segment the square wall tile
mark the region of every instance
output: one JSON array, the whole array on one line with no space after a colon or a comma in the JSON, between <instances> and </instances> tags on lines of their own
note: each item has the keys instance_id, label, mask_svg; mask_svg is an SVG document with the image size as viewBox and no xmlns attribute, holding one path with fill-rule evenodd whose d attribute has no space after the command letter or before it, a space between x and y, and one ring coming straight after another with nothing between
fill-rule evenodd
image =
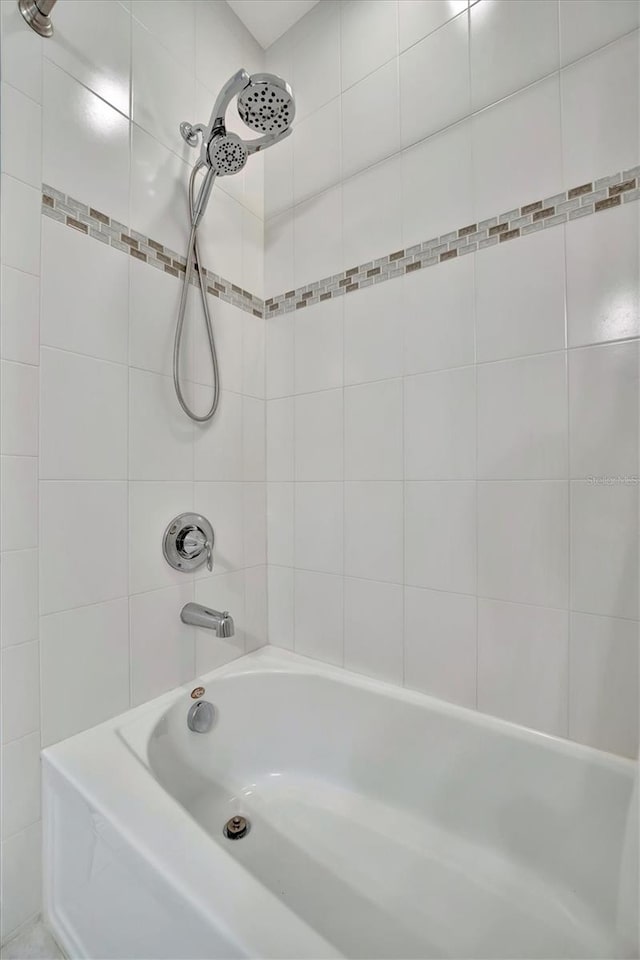
<instances>
[{"instance_id":1,"label":"square wall tile","mask_svg":"<svg viewBox=\"0 0 640 960\"><path fill-rule=\"evenodd\" d=\"M283 399L267 400L266 411L267 467L267 481L290 481L294 479L294 400L291 396Z\"/></svg>"},{"instance_id":2,"label":"square wall tile","mask_svg":"<svg viewBox=\"0 0 640 960\"><path fill-rule=\"evenodd\" d=\"M283 566L293 566L294 562L294 483L267 483L267 555L269 564L277 564Z\"/></svg>"},{"instance_id":3,"label":"square wall tile","mask_svg":"<svg viewBox=\"0 0 640 960\"><path fill-rule=\"evenodd\" d=\"M41 801L40 732L38 731L23 738L11 742L2 747L1 761L2 767L2 840L7 839L40 819Z\"/></svg>"},{"instance_id":4,"label":"square wall tile","mask_svg":"<svg viewBox=\"0 0 640 960\"><path fill-rule=\"evenodd\" d=\"M194 426L181 410L176 400L173 383L171 378L131 368L129 375L129 477L135 480L181 480L192 479L194 475L193 450ZM196 405L200 399L200 395L186 398ZM195 408L205 408L204 401Z\"/></svg>"},{"instance_id":5,"label":"square wall tile","mask_svg":"<svg viewBox=\"0 0 640 960\"><path fill-rule=\"evenodd\" d=\"M469 26L467 17L463 16L452 20L400 55L401 137L403 146L407 146L445 127L470 113L469 38ZM441 96L425 96L426 91L441 90Z\"/></svg>"},{"instance_id":6,"label":"square wall tile","mask_svg":"<svg viewBox=\"0 0 640 960\"><path fill-rule=\"evenodd\" d=\"M0 558L0 640L2 647L36 640L38 636L38 554L37 549L6 551Z\"/></svg>"},{"instance_id":7,"label":"square wall tile","mask_svg":"<svg viewBox=\"0 0 640 960\"><path fill-rule=\"evenodd\" d=\"M40 475L42 479L127 479L128 371L126 366L43 347L41 361L41 420Z\"/></svg>"},{"instance_id":8,"label":"square wall tile","mask_svg":"<svg viewBox=\"0 0 640 960\"><path fill-rule=\"evenodd\" d=\"M402 450L403 394L403 382L399 379L382 381L346 388L344 392L345 414L344 422L345 444L345 480L400 480L403 476Z\"/></svg>"},{"instance_id":9,"label":"square wall tile","mask_svg":"<svg viewBox=\"0 0 640 960\"><path fill-rule=\"evenodd\" d=\"M268 641L270 645L293 650L294 646L294 570L288 567L275 566L270 563L268 567Z\"/></svg>"},{"instance_id":10,"label":"square wall tile","mask_svg":"<svg viewBox=\"0 0 640 960\"><path fill-rule=\"evenodd\" d=\"M133 16L145 26L175 56L192 56L196 23L196 5L193 0L164 0L162 7L157 7L153 0L134 0L132 10Z\"/></svg>"},{"instance_id":11,"label":"square wall tile","mask_svg":"<svg viewBox=\"0 0 640 960\"><path fill-rule=\"evenodd\" d=\"M43 40L38 35L24 29L24 20L20 13L17 5L7 3L1 6L2 69L3 79L37 102L41 103L42 87L42 56Z\"/></svg>"},{"instance_id":12,"label":"square wall tile","mask_svg":"<svg viewBox=\"0 0 640 960\"><path fill-rule=\"evenodd\" d=\"M171 150L189 161L188 146L178 135L179 125L186 116L190 116L193 109L195 93L195 75L193 70L185 70L182 63L169 54L165 46L143 26L134 19L132 23L132 120Z\"/></svg>"},{"instance_id":13,"label":"square wall tile","mask_svg":"<svg viewBox=\"0 0 640 960\"><path fill-rule=\"evenodd\" d=\"M267 491L265 482L248 482L243 485L243 535L244 567L264 566L267 562Z\"/></svg>"},{"instance_id":14,"label":"square wall tile","mask_svg":"<svg viewBox=\"0 0 640 960\"><path fill-rule=\"evenodd\" d=\"M3 360L0 364L0 417L1 453L6 455L23 456L38 456L38 410L39 376L37 367Z\"/></svg>"},{"instance_id":15,"label":"square wall tile","mask_svg":"<svg viewBox=\"0 0 640 960\"><path fill-rule=\"evenodd\" d=\"M404 388L405 419L404 430L405 477L410 480L455 479L474 479L476 474L476 371L472 366L458 369L425 374L406 378Z\"/></svg>"},{"instance_id":16,"label":"square wall tile","mask_svg":"<svg viewBox=\"0 0 640 960\"><path fill-rule=\"evenodd\" d=\"M242 439L243 463L243 480L248 481L266 481L266 428L265 401L250 397L243 397L242 408L242 422L243 426Z\"/></svg>"},{"instance_id":17,"label":"square wall tile","mask_svg":"<svg viewBox=\"0 0 640 960\"><path fill-rule=\"evenodd\" d=\"M478 365L478 476L484 479L558 479L567 477L568 449L568 423L566 357L564 353L551 354Z\"/></svg>"},{"instance_id":18,"label":"square wall tile","mask_svg":"<svg viewBox=\"0 0 640 960\"><path fill-rule=\"evenodd\" d=\"M42 738L45 747L89 728L129 709L129 643L128 600L124 598L107 603L43 617L41 622L42 672ZM59 696L62 689L73 690L73 696Z\"/></svg>"},{"instance_id":19,"label":"square wall tile","mask_svg":"<svg viewBox=\"0 0 640 960\"><path fill-rule=\"evenodd\" d=\"M400 149L400 107L398 65L394 58L345 91L342 96L342 176L347 177L386 157L393 155ZM385 117L385 136L380 136L380 117ZM369 44L365 43L360 45L365 50Z\"/></svg>"},{"instance_id":20,"label":"square wall tile","mask_svg":"<svg viewBox=\"0 0 640 960\"><path fill-rule=\"evenodd\" d=\"M344 668L381 680L402 685L403 671L403 585L354 579L345 579Z\"/></svg>"},{"instance_id":21,"label":"square wall tile","mask_svg":"<svg viewBox=\"0 0 640 960\"><path fill-rule=\"evenodd\" d=\"M569 224L566 228L567 302L568 346L576 346L637 336L640 332L640 298L638 277L640 212L636 203L630 203Z\"/></svg>"},{"instance_id":22,"label":"square wall tile","mask_svg":"<svg viewBox=\"0 0 640 960\"><path fill-rule=\"evenodd\" d=\"M80 201L93 206L124 224L129 222L129 120L103 99L46 59L44 63L43 107L43 180ZM69 143L73 143L73 151L69 150Z\"/></svg>"},{"instance_id":23,"label":"square wall tile","mask_svg":"<svg viewBox=\"0 0 640 960\"><path fill-rule=\"evenodd\" d=\"M0 546L2 550L21 550L38 546L38 461L36 457L16 457L2 456L0 460L0 485L2 489L2 496L0 500Z\"/></svg>"},{"instance_id":24,"label":"square wall tile","mask_svg":"<svg viewBox=\"0 0 640 960\"><path fill-rule=\"evenodd\" d=\"M478 604L478 709L506 720L559 736L568 736L568 615L566 611L479 599Z\"/></svg>"},{"instance_id":25,"label":"square wall tile","mask_svg":"<svg viewBox=\"0 0 640 960\"><path fill-rule=\"evenodd\" d=\"M564 349L565 345L565 253L563 229L549 229L521 238L517 243L505 243L479 251L476 257L477 354L479 361L495 360Z\"/></svg>"},{"instance_id":26,"label":"square wall tile","mask_svg":"<svg viewBox=\"0 0 640 960\"><path fill-rule=\"evenodd\" d=\"M294 288L296 284L294 272L294 222L296 214L292 209L271 218L265 225L265 296L269 297L277 295ZM312 252L304 254L309 267L306 279L313 281L313 267ZM303 205L301 210L306 212L307 206ZM303 234L307 225L303 224L302 228ZM298 216L303 215L298 211Z\"/></svg>"},{"instance_id":27,"label":"square wall tile","mask_svg":"<svg viewBox=\"0 0 640 960\"><path fill-rule=\"evenodd\" d=\"M294 314L284 314L266 318L266 327L265 359L266 365L266 399L272 399L289 396L294 393Z\"/></svg>"},{"instance_id":28,"label":"square wall tile","mask_svg":"<svg viewBox=\"0 0 640 960\"><path fill-rule=\"evenodd\" d=\"M1 269L0 294L0 309L2 313L2 324L0 328L0 356L8 360L37 365L39 361L40 329L40 285L37 277L4 265Z\"/></svg>"},{"instance_id":29,"label":"square wall tile","mask_svg":"<svg viewBox=\"0 0 640 960\"><path fill-rule=\"evenodd\" d=\"M129 86L131 18L128 11L120 4L116 7L108 0L93 0L90 8L81 0L72 0L56 19L55 30L50 42L44 48L45 56L125 115L129 114Z\"/></svg>"},{"instance_id":30,"label":"square wall tile","mask_svg":"<svg viewBox=\"0 0 640 960\"><path fill-rule=\"evenodd\" d=\"M475 216L479 220L555 194L562 189L563 183L559 79L556 75L541 81L474 115L472 122L472 145L474 165Z\"/></svg>"},{"instance_id":31,"label":"square wall tile","mask_svg":"<svg viewBox=\"0 0 640 960\"><path fill-rule=\"evenodd\" d=\"M194 445L193 450L195 479L199 481L241 481L244 476L243 449L243 399L241 395L221 389L218 408L212 421L204 424L195 424L194 431ZM206 410L211 402L211 388L198 385L193 385L192 394L199 410ZM188 476L188 442L184 436L184 453L181 457L184 473ZM182 421L181 428L185 430L185 418L181 411L173 410L173 415L176 419L176 427L180 430L177 422L180 417ZM183 436L178 432L176 436L182 444Z\"/></svg>"},{"instance_id":32,"label":"square wall tile","mask_svg":"<svg viewBox=\"0 0 640 960\"><path fill-rule=\"evenodd\" d=\"M594 0L559 0L561 63L566 64L586 55L636 28L640 25L640 9L634 0L606 0L606 2L594 2Z\"/></svg>"},{"instance_id":33,"label":"square wall tile","mask_svg":"<svg viewBox=\"0 0 640 960\"><path fill-rule=\"evenodd\" d=\"M127 483L118 481L51 481L40 482L40 613L46 614L126 596L127 591ZM91 564L87 563L84 551L78 551L75 538L69 538L69 525L72 520L77 530L91 532L92 542L100 545L100 549L94 552Z\"/></svg>"},{"instance_id":34,"label":"square wall tile","mask_svg":"<svg viewBox=\"0 0 640 960\"><path fill-rule=\"evenodd\" d=\"M300 119L308 115L339 94L341 89L340 60L340 13L338 5L322 3L312 10L297 27L293 50L293 75L295 79L296 97Z\"/></svg>"},{"instance_id":35,"label":"square wall tile","mask_svg":"<svg viewBox=\"0 0 640 960\"><path fill-rule=\"evenodd\" d=\"M570 466L571 476L577 479L585 479L589 476L623 475L634 476L638 471L638 445L639 429L638 412L640 397L639 383L640 357L638 340L574 350L569 353Z\"/></svg>"},{"instance_id":36,"label":"square wall tile","mask_svg":"<svg viewBox=\"0 0 640 960\"><path fill-rule=\"evenodd\" d=\"M639 567L638 562L638 510L637 483L627 482L614 476L595 481L575 481L571 483L571 605L573 610L607 616L638 619L638 600Z\"/></svg>"},{"instance_id":37,"label":"square wall tile","mask_svg":"<svg viewBox=\"0 0 640 960\"><path fill-rule=\"evenodd\" d=\"M375 165L343 182L343 260L346 270L402 248L401 187L401 159L396 156ZM374 204L370 201L373 197L377 198ZM347 292L346 300L352 295ZM351 291L357 296L359 291Z\"/></svg>"},{"instance_id":38,"label":"square wall tile","mask_svg":"<svg viewBox=\"0 0 640 960\"><path fill-rule=\"evenodd\" d=\"M131 128L131 220L132 228L184 255L188 241L188 218L185 214L185 193L190 171L188 164L141 128L134 124ZM221 220L224 206L222 190L217 192L209 212L210 217L215 204L217 229L226 237ZM205 263L212 263L206 242L209 233L203 228L201 246ZM241 262L241 244L237 256ZM221 263L215 270L222 272ZM203 227L208 223L205 217Z\"/></svg>"},{"instance_id":39,"label":"square wall tile","mask_svg":"<svg viewBox=\"0 0 640 960\"><path fill-rule=\"evenodd\" d=\"M2 172L10 175L40 190L42 180L41 159L42 155L41 132L41 107L35 101L7 83L2 83L1 148L0 146Z\"/></svg>"},{"instance_id":40,"label":"square wall tile","mask_svg":"<svg viewBox=\"0 0 640 960\"><path fill-rule=\"evenodd\" d=\"M343 600L344 580L340 577L320 573L295 570L295 649L297 653L337 665L343 665Z\"/></svg>"},{"instance_id":41,"label":"square wall tile","mask_svg":"<svg viewBox=\"0 0 640 960\"><path fill-rule=\"evenodd\" d=\"M404 150L402 154L402 192L403 240L405 247L436 237L474 221L474 206L471 143L471 121L465 120Z\"/></svg>"},{"instance_id":42,"label":"square wall tile","mask_svg":"<svg viewBox=\"0 0 640 960\"><path fill-rule=\"evenodd\" d=\"M131 690L132 706L148 701L192 679L195 675L195 627L184 624L180 619L180 613L185 604L193 601L194 595L193 581L181 585L130 597Z\"/></svg>"},{"instance_id":43,"label":"square wall tile","mask_svg":"<svg viewBox=\"0 0 640 960\"><path fill-rule=\"evenodd\" d=\"M1 179L2 201L3 208L1 230L2 263L27 273L37 275L40 268L41 191L3 173Z\"/></svg>"},{"instance_id":44,"label":"square wall tile","mask_svg":"<svg viewBox=\"0 0 640 960\"><path fill-rule=\"evenodd\" d=\"M398 320L398 311L401 306L402 284L386 282L361 289L356 296L344 297L344 377L346 385L403 376L403 334L402 325Z\"/></svg>"},{"instance_id":45,"label":"square wall tile","mask_svg":"<svg viewBox=\"0 0 640 960\"><path fill-rule=\"evenodd\" d=\"M343 570L343 487L341 483L297 483L295 487L295 567L329 573L341 574Z\"/></svg>"},{"instance_id":46,"label":"square wall tile","mask_svg":"<svg viewBox=\"0 0 640 960\"><path fill-rule=\"evenodd\" d=\"M345 575L353 577L398 583L403 583L403 528L404 506L403 485L400 481L386 482L346 482L345 487Z\"/></svg>"},{"instance_id":47,"label":"square wall tile","mask_svg":"<svg viewBox=\"0 0 640 960\"><path fill-rule=\"evenodd\" d=\"M558 69L559 57L558 0L537 0L533 3L509 0L485 0L470 6L471 65L471 82L472 104L475 111L516 91Z\"/></svg>"},{"instance_id":48,"label":"square wall tile","mask_svg":"<svg viewBox=\"0 0 640 960\"><path fill-rule=\"evenodd\" d=\"M8 938L24 923L35 916L41 910L41 871L42 837L41 825L38 821L2 843L1 870L3 897L0 920L4 936Z\"/></svg>"},{"instance_id":49,"label":"square wall tile","mask_svg":"<svg viewBox=\"0 0 640 960\"><path fill-rule=\"evenodd\" d=\"M478 483L478 592L480 596L550 607L566 608L568 601L568 486L566 482L540 481L490 481Z\"/></svg>"},{"instance_id":50,"label":"square wall tile","mask_svg":"<svg viewBox=\"0 0 640 960\"><path fill-rule=\"evenodd\" d=\"M400 49L402 51L435 30L454 17L466 13L468 6L468 0L398 0L399 35Z\"/></svg>"},{"instance_id":51,"label":"square wall tile","mask_svg":"<svg viewBox=\"0 0 640 960\"><path fill-rule=\"evenodd\" d=\"M342 188L341 184L297 205L294 210L294 267L293 286L298 287L332 275L341 271L343 267L342 242ZM267 274L269 270L269 261L267 261ZM331 229L326 228L330 223Z\"/></svg>"},{"instance_id":52,"label":"square wall tile","mask_svg":"<svg viewBox=\"0 0 640 960\"><path fill-rule=\"evenodd\" d=\"M265 400L265 346L266 332L264 318L233 308L235 312L235 321L242 331L242 355L240 360L242 377L239 385L241 392L245 395L259 399ZM225 359L220 355L220 363Z\"/></svg>"},{"instance_id":53,"label":"square wall tile","mask_svg":"<svg viewBox=\"0 0 640 960\"><path fill-rule=\"evenodd\" d=\"M120 317L124 319L124 341L126 358L127 332L129 337L128 358L131 366L171 377L173 366L173 350L176 320L182 284L169 274L149 268L148 264L132 259L128 262L119 252L104 248L118 257L118 267L123 268L123 259L129 271L129 303L117 304L121 310ZM201 358L197 376L195 372L194 348L196 339L202 348L206 334L200 321L201 309L199 290L192 288L188 296L184 338L181 353L181 371L184 379L207 383L212 376L205 364L206 357ZM217 306L213 310L216 345L221 359L223 334L220 313L226 305L216 299ZM114 328L115 318L109 318L109 309L104 324L105 330ZM238 338L239 342L237 350L240 365L242 349L240 328ZM225 364L225 385L230 373L229 365ZM94 316L105 314L104 305L101 311L92 310ZM117 283L124 283L126 293L126 280L123 276ZM52 271L52 283L59 273ZM88 273L98 272L95 266ZM82 353L94 350L77 350ZM111 267L116 267L115 258ZM108 277L110 272L104 267ZM85 243L85 247L93 246Z\"/></svg>"},{"instance_id":54,"label":"square wall tile","mask_svg":"<svg viewBox=\"0 0 640 960\"><path fill-rule=\"evenodd\" d=\"M290 137L280 143L277 152L265 152L264 157L264 194L265 218L270 219L293 205L293 143Z\"/></svg>"},{"instance_id":55,"label":"square wall tile","mask_svg":"<svg viewBox=\"0 0 640 960\"><path fill-rule=\"evenodd\" d=\"M403 281L404 365L405 375L460 366L474 362L475 346L474 266L472 257L468 256L439 265L437 269L423 269L406 276Z\"/></svg>"},{"instance_id":56,"label":"square wall tile","mask_svg":"<svg viewBox=\"0 0 640 960\"><path fill-rule=\"evenodd\" d=\"M570 738L591 746L635 759L638 753L639 706L638 695L638 622L574 613L571 617L570 659L569 732Z\"/></svg>"},{"instance_id":57,"label":"square wall tile","mask_svg":"<svg viewBox=\"0 0 640 960\"><path fill-rule=\"evenodd\" d=\"M445 591L464 593L475 593L476 585L476 485L474 481L431 481L427 482L406 482L405 487L405 583Z\"/></svg>"},{"instance_id":58,"label":"square wall tile","mask_svg":"<svg viewBox=\"0 0 640 960\"><path fill-rule=\"evenodd\" d=\"M268 602L267 569L266 565L250 567L244 571L245 589L245 652L249 653L265 645L268 641Z\"/></svg>"},{"instance_id":59,"label":"square wall tile","mask_svg":"<svg viewBox=\"0 0 640 960\"><path fill-rule=\"evenodd\" d=\"M294 202L296 203L321 192L337 183L341 177L341 156L339 147L341 131L341 98L336 97L307 117L295 123L293 130L293 168Z\"/></svg>"},{"instance_id":60,"label":"square wall tile","mask_svg":"<svg viewBox=\"0 0 640 960\"><path fill-rule=\"evenodd\" d=\"M2 648L0 663L2 667L1 683L2 703L1 715L2 723L1 738L3 744L20 739L39 730L40 724L40 662L39 646L37 642L30 642Z\"/></svg>"},{"instance_id":61,"label":"square wall tile","mask_svg":"<svg viewBox=\"0 0 640 960\"><path fill-rule=\"evenodd\" d=\"M565 180L569 187L631 167L638 162L639 114L639 88L638 35L633 33L563 70L561 74L563 121L563 155Z\"/></svg>"},{"instance_id":62,"label":"square wall tile","mask_svg":"<svg viewBox=\"0 0 640 960\"><path fill-rule=\"evenodd\" d=\"M295 402L295 474L298 481L342 480L343 476L343 390L330 390L296 397Z\"/></svg>"},{"instance_id":63,"label":"square wall tile","mask_svg":"<svg viewBox=\"0 0 640 960\"><path fill-rule=\"evenodd\" d=\"M317 303L295 315L295 393L308 393L340 387L343 381L343 298Z\"/></svg>"},{"instance_id":64,"label":"square wall tile","mask_svg":"<svg viewBox=\"0 0 640 960\"><path fill-rule=\"evenodd\" d=\"M341 8L341 45L342 89L344 90L373 71L382 64L397 56L398 50L397 3L393 0L349 0Z\"/></svg>"},{"instance_id":65,"label":"square wall tile","mask_svg":"<svg viewBox=\"0 0 640 960\"><path fill-rule=\"evenodd\" d=\"M42 221L41 344L126 364L128 358L129 288L129 259L120 251L95 241L45 216ZM157 341L163 343L158 327L164 323L162 314L177 306L177 294L173 303L168 294L178 286L173 279L165 276L143 264L132 261L132 278L140 271L163 294L164 311L156 298L145 297L145 309ZM140 351L134 350L131 360L144 367ZM137 324L132 327L132 344L138 343ZM149 281L145 294L151 294ZM135 292L132 285L132 305ZM175 312L171 318L175 324Z\"/></svg>"},{"instance_id":66,"label":"square wall tile","mask_svg":"<svg viewBox=\"0 0 640 960\"><path fill-rule=\"evenodd\" d=\"M406 587L405 592L405 658L404 685L435 697L471 708L476 707L476 597Z\"/></svg>"}]
</instances>

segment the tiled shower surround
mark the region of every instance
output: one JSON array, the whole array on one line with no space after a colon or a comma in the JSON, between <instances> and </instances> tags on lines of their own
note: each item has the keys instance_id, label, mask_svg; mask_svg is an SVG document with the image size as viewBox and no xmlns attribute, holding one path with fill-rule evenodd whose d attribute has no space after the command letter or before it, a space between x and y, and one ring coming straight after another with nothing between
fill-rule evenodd
<instances>
[{"instance_id":1,"label":"tiled shower surround","mask_svg":"<svg viewBox=\"0 0 640 960\"><path fill-rule=\"evenodd\" d=\"M638 4L633 0L397 0L323 0L265 54L220 0L63 0L55 6L55 39L43 43L25 29L12 0L2 0L2 518L2 940L39 911L39 750L266 641L606 750L635 755L638 729L638 202ZM192 426L177 408L171 381L172 340L187 238L186 181L195 155L176 137L179 121L206 118L218 87L239 67L277 72L292 82L298 107L293 136L217 185L204 224L201 247L220 354L223 398L210 427ZM187 578L168 569L159 548L163 528L175 514L193 507L210 516L217 534L214 576ZM179 623L179 608L189 599L230 609L240 630L231 644ZM194 403L204 407L211 389L202 325L194 323L185 353L185 381Z\"/></svg>"}]
</instances>

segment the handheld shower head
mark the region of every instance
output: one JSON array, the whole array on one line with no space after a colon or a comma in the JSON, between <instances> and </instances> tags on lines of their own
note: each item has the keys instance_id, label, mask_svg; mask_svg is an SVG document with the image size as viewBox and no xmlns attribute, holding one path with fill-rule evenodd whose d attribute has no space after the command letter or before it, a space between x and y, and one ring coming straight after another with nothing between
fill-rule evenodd
<instances>
[{"instance_id":1,"label":"handheld shower head","mask_svg":"<svg viewBox=\"0 0 640 960\"><path fill-rule=\"evenodd\" d=\"M239 136L233 133L224 133L213 138L209 143L207 152L210 164L216 171L218 176L226 176L236 174L245 166L248 156L247 148Z\"/></svg>"},{"instance_id":2,"label":"handheld shower head","mask_svg":"<svg viewBox=\"0 0 640 960\"><path fill-rule=\"evenodd\" d=\"M280 135L287 131L295 117L295 103L291 89L285 81L273 74L256 74L238 95L237 106L240 117L250 128L260 133Z\"/></svg>"}]
</instances>

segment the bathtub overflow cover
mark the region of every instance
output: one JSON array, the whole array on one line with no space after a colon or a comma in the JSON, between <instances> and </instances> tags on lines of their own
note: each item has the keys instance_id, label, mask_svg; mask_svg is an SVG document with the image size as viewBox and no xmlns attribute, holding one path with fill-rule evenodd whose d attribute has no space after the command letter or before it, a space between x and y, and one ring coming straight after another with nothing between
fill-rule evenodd
<instances>
[{"instance_id":1,"label":"bathtub overflow cover","mask_svg":"<svg viewBox=\"0 0 640 960\"><path fill-rule=\"evenodd\" d=\"M225 835L228 839L235 840L240 839L247 834L250 825L248 820L242 816L234 816L227 821L224 828Z\"/></svg>"}]
</instances>

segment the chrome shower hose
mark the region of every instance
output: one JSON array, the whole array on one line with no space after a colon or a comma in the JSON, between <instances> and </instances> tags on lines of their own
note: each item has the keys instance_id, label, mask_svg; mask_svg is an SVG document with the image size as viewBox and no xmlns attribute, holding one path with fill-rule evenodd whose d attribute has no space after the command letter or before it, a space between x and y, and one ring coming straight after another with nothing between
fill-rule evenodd
<instances>
[{"instance_id":1,"label":"chrome shower hose","mask_svg":"<svg viewBox=\"0 0 640 960\"><path fill-rule=\"evenodd\" d=\"M191 173L189 181L189 206L191 222L190 236L186 256L186 266L179 306L174 344L173 361L173 377L176 394L181 407L191 420L202 423L209 421L214 415L218 406L220 392L218 363L213 330L206 289L206 280L202 273L198 243L198 227L201 214L196 212L195 191L195 179L203 164L196 164ZM180 382L180 360L182 340L189 286L194 264L196 269L200 290L213 372L213 398L209 408L205 414L199 415L192 410L185 400Z\"/></svg>"}]
</instances>

